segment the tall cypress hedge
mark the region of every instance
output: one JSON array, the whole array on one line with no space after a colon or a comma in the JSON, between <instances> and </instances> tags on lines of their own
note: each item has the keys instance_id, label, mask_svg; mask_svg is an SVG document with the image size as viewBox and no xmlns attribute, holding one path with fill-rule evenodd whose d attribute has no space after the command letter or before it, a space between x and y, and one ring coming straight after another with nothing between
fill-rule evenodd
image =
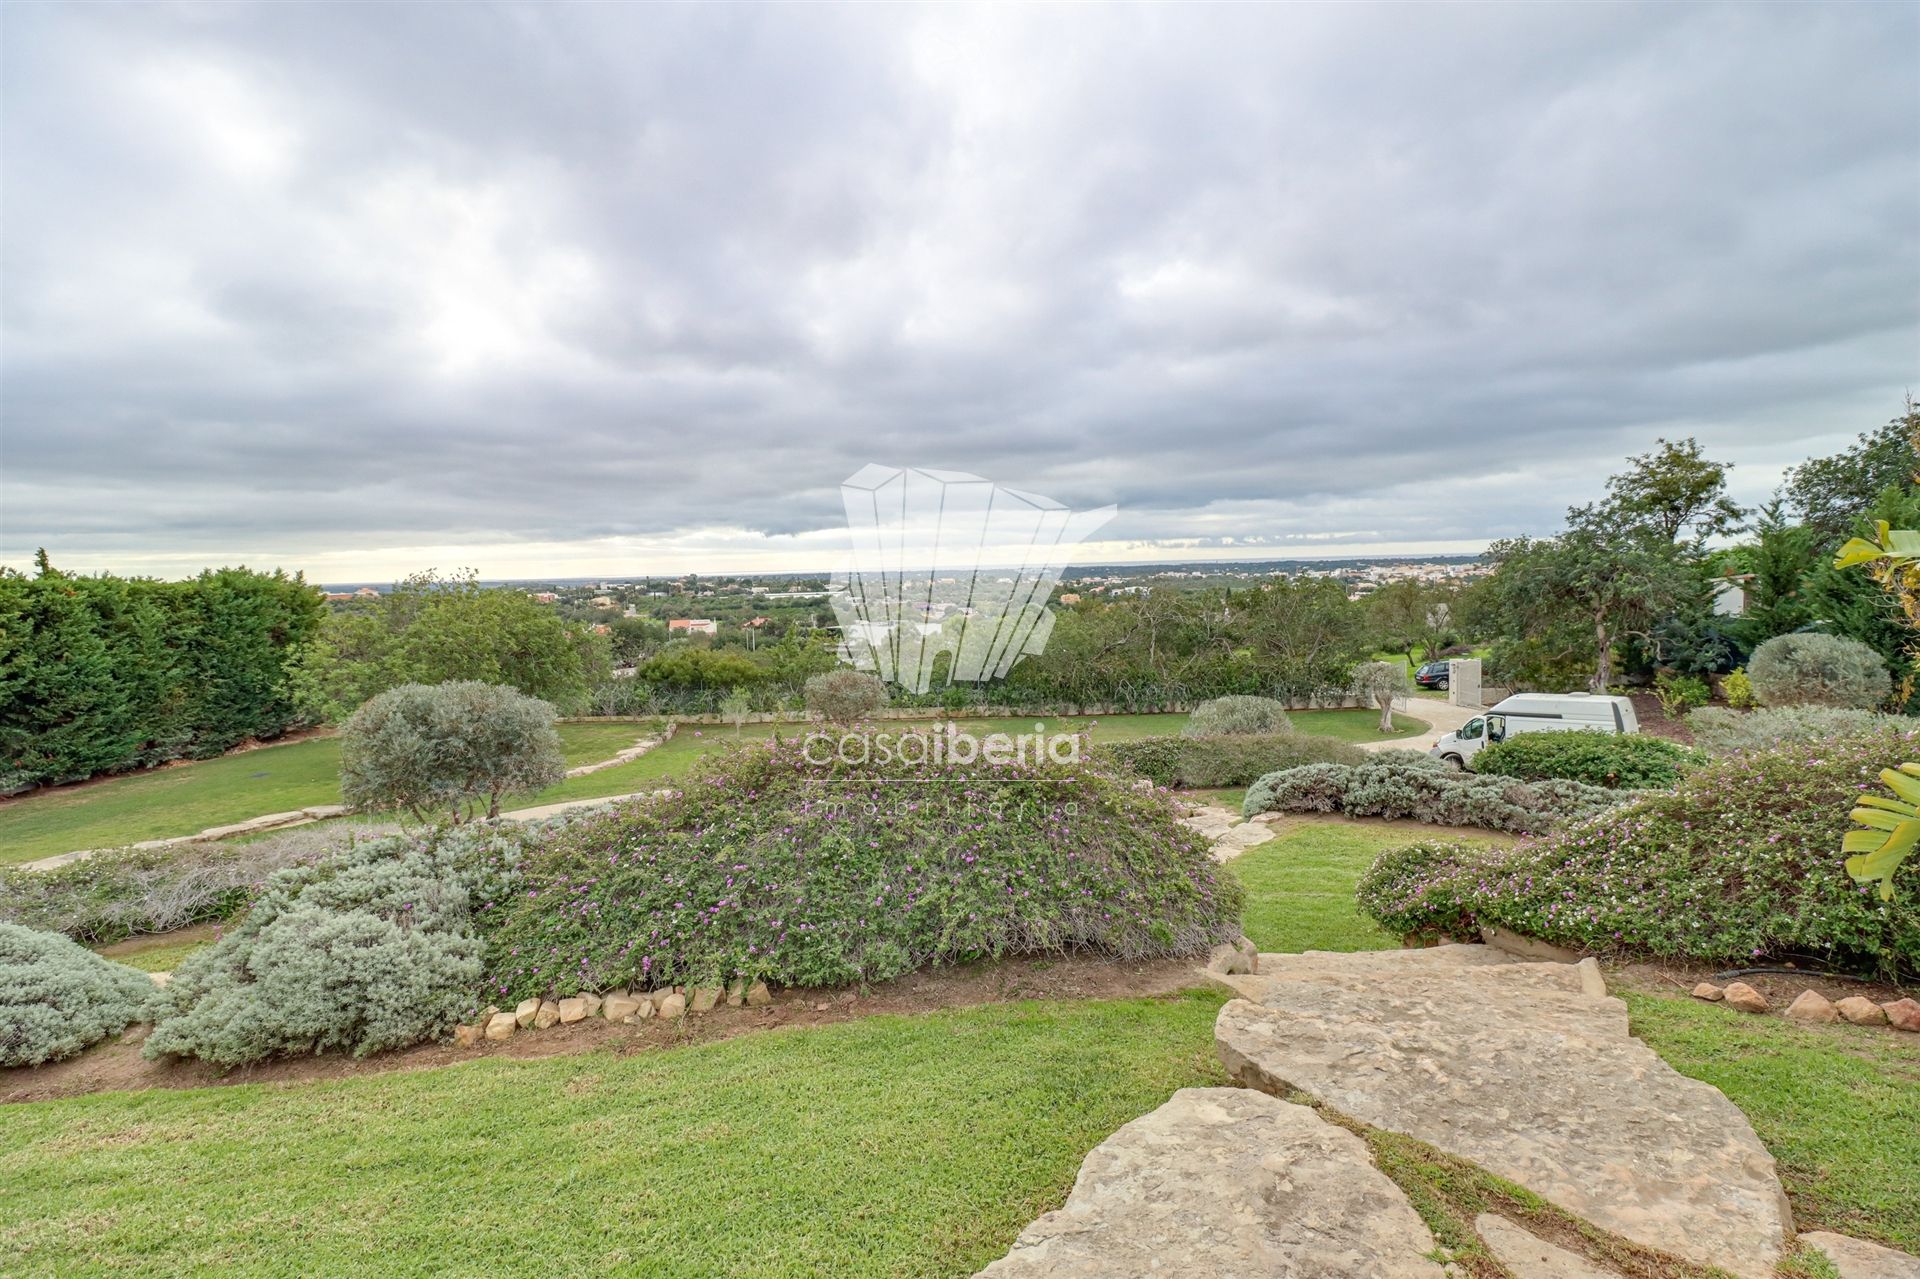
<instances>
[{"instance_id":1,"label":"tall cypress hedge","mask_svg":"<svg viewBox=\"0 0 1920 1279\"><path fill-rule=\"evenodd\" d=\"M260 573L241 568L210 570L181 582L65 574L42 560L35 576L0 567L0 794L190 757L217 755L248 738L272 738L303 722L286 691L285 663L295 648L315 636L326 610L322 597L298 574Z\"/></svg>"}]
</instances>

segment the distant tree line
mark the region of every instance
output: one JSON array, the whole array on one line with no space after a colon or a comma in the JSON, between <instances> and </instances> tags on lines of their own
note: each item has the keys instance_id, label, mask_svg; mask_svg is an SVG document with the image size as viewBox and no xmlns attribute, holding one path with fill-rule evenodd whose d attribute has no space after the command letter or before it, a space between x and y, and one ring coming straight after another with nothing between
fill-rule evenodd
<instances>
[{"instance_id":1,"label":"distant tree line","mask_svg":"<svg viewBox=\"0 0 1920 1279\"><path fill-rule=\"evenodd\" d=\"M1920 490L1914 479L1920 411L1908 409L1840 454L1793 467L1775 497L1755 511L1744 511L1726 496L1726 466L1706 458L1695 440L1662 441L1609 481L1605 498L1569 510L1564 529L1553 537L1498 540L1487 551L1496 571L1462 595L1459 612L1463 629L1492 647L1487 673L1491 683L1539 689L1606 688L1623 679L1645 679L1662 672L1704 676L1731 671L1768 638L1803 631L1831 634L1863 642L1887 660L1903 703L1912 698L1917 670L1900 613L1867 575L1835 568L1833 551L1851 536L1873 536L1876 519L1901 527L1920 526ZM1739 617L1716 612L1715 593L1737 584L1746 604ZM1734 544L1709 549L1708 541L1730 538Z\"/></svg>"},{"instance_id":2,"label":"distant tree line","mask_svg":"<svg viewBox=\"0 0 1920 1279\"><path fill-rule=\"evenodd\" d=\"M66 574L51 567L43 550L32 574L0 568L0 793L225 752L246 739L278 737L303 718L286 689L285 659L316 634L325 611L320 595L299 576L223 567L180 582Z\"/></svg>"}]
</instances>

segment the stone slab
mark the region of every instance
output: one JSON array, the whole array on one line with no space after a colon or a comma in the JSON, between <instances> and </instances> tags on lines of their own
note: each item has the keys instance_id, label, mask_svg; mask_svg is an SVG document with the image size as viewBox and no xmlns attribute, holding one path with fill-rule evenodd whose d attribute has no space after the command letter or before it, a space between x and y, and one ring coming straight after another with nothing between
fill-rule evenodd
<instances>
[{"instance_id":1,"label":"stone slab","mask_svg":"<svg viewBox=\"0 0 1920 1279\"><path fill-rule=\"evenodd\" d=\"M1516 1279L1620 1279L1618 1272L1598 1266L1579 1255L1537 1237L1523 1227L1495 1214L1481 1214L1474 1222L1475 1230L1497 1259Z\"/></svg>"},{"instance_id":2,"label":"stone slab","mask_svg":"<svg viewBox=\"0 0 1920 1279\"><path fill-rule=\"evenodd\" d=\"M1525 1187L1576 1216L1642 1245L1755 1279L1769 1275L1792 1234L1791 1215L1771 1158L1740 1111L1715 1088L1676 1073L1629 1033L1624 1003L1590 993L1579 966L1518 962L1482 947L1451 946L1350 956L1261 956L1259 1002L1239 998L1225 1005L1216 1024L1217 1048L1234 1081L1273 1092L1295 1087L1360 1122L1417 1138Z\"/></svg>"},{"instance_id":3,"label":"stone slab","mask_svg":"<svg viewBox=\"0 0 1920 1279\"><path fill-rule=\"evenodd\" d=\"M1809 1232L1800 1236L1800 1242L1819 1248L1832 1262L1841 1279L1920 1279L1920 1258L1874 1243L1830 1232Z\"/></svg>"},{"instance_id":4,"label":"stone slab","mask_svg":"<svg viewBox=\"0 0 1920 1279\"><path fill-rule=\"evenodd\" d=\"M1303 1108L1246 1089L1182 1089L1157 1110L1122 1127L1087 1156L1064 1207L1039 1218L1020 1234L1008 1255L979 1272L979 1279L1109 1279L1150 1275L1158 1279L1442 1279L1443 1269L1430 1258L1436 1242L1398 1188L1372 1164L1364 1141Z\"/></svg>"}]
</instances>

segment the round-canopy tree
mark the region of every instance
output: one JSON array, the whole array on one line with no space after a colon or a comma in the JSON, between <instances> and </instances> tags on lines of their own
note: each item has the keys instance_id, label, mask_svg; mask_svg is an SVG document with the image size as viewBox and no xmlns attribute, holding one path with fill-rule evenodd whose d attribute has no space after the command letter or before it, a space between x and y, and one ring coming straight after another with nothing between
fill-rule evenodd
<instances>
[{"instance_id":1,"label":"round-canopy tree","mask_svg":"<svg viewBox=\"0 0 1920 1279\"><path fill-rule=\"evenodd\" d=\"M1390 733L1394 728L1392 717L1394 698L1412 696L1415 687L1402 663L1387 661L1374 661L1361 664L1354 669L1351 685L1354 697L1376 704L1381 712L1380 731Z\"/></svg>"},{"instance_id":2,"label":"round-canopy tree","mask_svg":"<svg viewBox=\"0 0 1920 1279\"><path fill-rule=\"evenodd\" d=\"M885 706L888 700L886 684L876 676L844 668L808 678L804 690L805 703L809 711L829 721L837 723L853 723L865 718Z\"/></svg>"},{"instance_id":3,"label":"round-canopy tree","mask_svg":"<svg viewBox=\"0 0 1920 1279\"><path fill-rule=\"evenodd\" d=\"M342 750L342 789L347 802L359 808L402 807L424 822L434 813L448 813L456 824L481 814L497 816L502 796L539 790L565 778L564 758L551 704L503 686L466 681L434 685L406 684L376 696L355 712L344 727Z\"/></svg>"}]
</instances>

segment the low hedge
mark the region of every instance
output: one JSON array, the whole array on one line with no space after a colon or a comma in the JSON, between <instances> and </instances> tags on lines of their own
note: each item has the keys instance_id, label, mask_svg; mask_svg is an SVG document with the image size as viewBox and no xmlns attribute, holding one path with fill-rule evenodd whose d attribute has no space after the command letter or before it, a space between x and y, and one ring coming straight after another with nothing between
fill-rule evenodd
<instances>
[{"instance_id":1,"label":"low hedge","mask_svg":"<svg viewBox=\"0 0 1920 1279\"><path fill-rule=\"evenodd\" d=\"M1192 737L1184 736L1161 736L1097 746L1093 753L1095 760L1130 775L1151 779L1156 785L1177 788L1211 788L1247 786L1269 772L1317 763L1359 764L1369 756L1355 745L1293 731L1275 733Z\"/></svg>"},{"instance_id":2,"label":"low hedge","mask_svg":"<svg viewBox=\"0 0 1920 1279\"><path fill-rule=\"evenodd\" d=\"M1424 758L1397 751L1356 765L1313 765L1266 775L1249 788L1242 810L1248 818L1266 811L1329 812L1485 828L1516 833L1536 833L1585 818L1622 802L1622 793L1567 780L1524 781L1456 772Z\"/></svg>"},{"instance_id":3,"label":"low hedge","mask_svg":"<svg viewBox=\"0 0 1920 1279\"><path fill-rule=\"evenodd\" d=\"M1199 954L1238 935L1241 894L1237 881L1212 861L1207 840L1178 822L1171 800L1082 765L1061 763L990 765L814 763L797 740L777 738L707 758L680 792L584 818L547 841L525 867L526 883L491 938L492 989L501 1000L593 990L762 979L799 987L882 981L927 965L1019 953L1056 953L1085 949L1127 958Z\"/></svg>"},{"instance_id":4,"label":"low hedge","mask_svg":"<svg viewBox=\"0 0 1920 1279\"><path fill-rule=\"evenodd\" d=\"M1648 735L1606 733L1594 730L1520 733L1485 748L1472 759L1473 772L1529 780L1563 779L1616 789L1666 788L1677 782L1687 769L1701 763L1703 756L1678 743Z\"/></svg>"},{"instance_id":5,"label":"low hedge","mask_svg":"<svg viewBox=\"0 0 1920 1279\"><path fill-rule=\"evenodd\" d=\"M1896 977L1920 973L1920 862L1910 858L1897 874L1892 902L1846 875L1841 846L1857 796L1878 788L1878 771L1920 756L1920 733L1879 730L1819 743L1793 743L1718 760L1684 777L1672 791L1643 794L1624 806L1507 851L1438 841L1423 842L1381 856L1359 886L1362 911L1400 935L1463 934L1487 923L1572 949L1625 951L1713 963L1806 962Z\"/></svg>"},{"instance_id":6,"label":"low hedge","mask_svg":"<svg viewBox=\"0 0 1920 1279\"><path fill-rule=\"evenodd\" d=\"M1849 708L1808 705L1756 709L1746 712L1724 707L1708 707L1695 711L1687 721L1696 746L1708 756L1722 756L1742 751L1766 750L1788 742L1810 742L1879 731L1920 729L1920 719Z\"/></svg>"},{"instance_id":7,"label":"low hedge","mask_svg":"<svg viewBox=\"0 0 1920 1279\"><path fill-rule=\"evenodd\" d=\"M63 935L10 924L0 924L0 1067L36 1065L64 1059L150 1015L159 993L147 974L96 955Z\"/></svg>"}]
</instances>

